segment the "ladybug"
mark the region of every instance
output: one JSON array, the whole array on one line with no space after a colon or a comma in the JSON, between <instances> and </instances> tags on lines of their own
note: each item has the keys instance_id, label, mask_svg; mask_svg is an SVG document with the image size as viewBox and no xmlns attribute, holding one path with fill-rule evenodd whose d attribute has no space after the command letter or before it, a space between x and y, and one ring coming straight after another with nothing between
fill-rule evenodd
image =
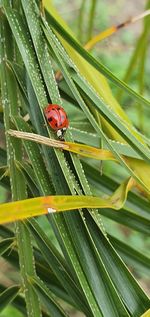
<instances>
[{"instance_id":1,"label":"ladybug","mask_svg":"<svg viewBox=\"0 0 150 317\"><path fill-rule=\"evenodd\" d=\"M57 131L57 136L61 139L63 138L64 134L66 131L69 125L69 123L66 112L65 111L62 107L57 104L48 104L48 106L44 108L44 113L51 128L55 131Z\"/></svg>"}]
</instances>

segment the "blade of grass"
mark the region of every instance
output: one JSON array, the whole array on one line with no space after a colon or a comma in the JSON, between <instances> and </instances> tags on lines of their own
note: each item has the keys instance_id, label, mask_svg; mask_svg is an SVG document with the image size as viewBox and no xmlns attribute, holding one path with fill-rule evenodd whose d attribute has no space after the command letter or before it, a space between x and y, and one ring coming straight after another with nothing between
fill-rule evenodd
<instances>
[{"instance_id":1,"label":"blade of grass","mask_svg":"<svg viewBox=\"0 0 150 317\"><path fill-rule=\"evenodd\" d=\"M40 195L40 192L37 185L38 183L38 181L34 172L31 166L32 165L30 165L26 162L16 162L17 165L20 170L23 174L26 180L28 186L34 198L35 197L36 197Z\"/></svg>"},{"instance_id":2,"label":"blade of grass","mask_svg":"<svg viewBox=\"0 0 150 317\"><path fill-rule=\"evenodd\" d=\"M41 236L42 240L41 241L43 245L42 249L45 254L46 258L48 258L50 250L50 245L46 239L46 238L43 232L42 231L41 229L40 231ZM121 310L124 316L128 316L125 312L122 306L120 304L120 307L118 306L121 313ZM49 244L49 251L48 253L46 249L45 249L46 243L48 247ZM37 242L39 243L40 241L38 235L36 235ZM104 304L103 305L102 309L103 311L107 310ZM76 220L75 219L75 218L73 219L72 217L72 221ZM100 297L103 297L103 295L102 293ZM52 260L51 258L51 262L47 262L50 263L52 262ZM87 271L88 269L89 264L87 267ZM97 288L99 284L98 282L97 286ZM98 276L97 274L96 279ZM35 222L34 225L35 227ZM38 231L37 234L39 231L38 229ZM44 244L45 242L45 246ZM83 257L83 254L82 255ZM91 260L92 262L92 259ZM111 313L112 315L112 312ZM88 314L89 316L89 313ZM117 317L117 314L116 315Z\"/></svg>"},{"instance_id":3,"label":"blade of grass","mask_svg":"<svg viewBox=\"0 0 150 317\"><path fill-rule=\"evenodd\" d=\"M66 195L62 196L50 196L33 198L10 203L0 204L0 224L14 221L44 214L59 212L76 209L87 208L112 208L118 211L123 205L126 200L127 195L129 190L134 186L134 180L131 178L129 178L120 185L114 193L110 196L105 198L81 195L71 196Z\"/></svg>"},{"instance_id":4,"label":"blade of grass","mask_svg":"<svg viewBox=\"0 0 150 317\"><path fill-rule=\"evenodd\" d=\"M31 285L37 293L39 296L43 305L44 305L49 312L51 316L63 317L67 317L68 316L62 308L56 301L53 294L51 292L39 278L31 277L33 276L29 277L31 276L28 277L31 284Z\"/></svg>"},{"instance_id":5,"label":"blade of grass","mask_svg":"<svg viewBox=\"0 0 150 317\"><path fill-rule=\"evenodd\" d=\"M150 258L144 254L138 251L134 248L130 246L111 235L108 235L111 242L114 247L121 257L125 262L128 266L132 266L133 268L137 269L141 272L145 273L146 277L149 273L150 269Z\"/></svg>"},{"instance_id":6,"label":"blade of grass","mask_svg":"<svg viewBox=\"0 0 150 317\"><path fill-rule=\"evenodd\" d=\"M1 58L2 62L1 67L1 78L2 100L4 115L5 131L6 129L6 133L10 127L10 119L8 113L15 116L18 112L18 106L19 106L17 98L18 93L15 81L12 72L7 68L6 63L6 58L10 57L9 45L11 36L9 26L4 16L2 16L1 33L1 37L3 40L4 46L1 45ZM31 240L28 232L22 223L16 223L16 234L18 243L20 262L20 266L23 286L24 286L26 302L28 314L37 317L41 315L37 296L33 291L28 282L26 276L27 273L35 275L34 266L34 260L32 251ZM7 134L6 141L7 145L8 163L10 171L10 175L12 195L12 200L18 200L26 197L26 186L23 178L19 171L15 165L15 160L21 160L22 153L20 144L14 140L12 141L10 137ZM13 53L13 47L10 52ZM11 59L14 58L12 54Z\"/></svg>"},{"instance_id":7,"label":"blade of grass","mask_svg":"<svg viewBox=\"0 0 150 317\"><path fill-rule=\"evenodd\" d=\"M124 302L129 312L132 316L137 317L148 309L150 304L150 300L139 286L129 271L126 270L126 267L119 257L116 257L116 251L111 246L108 240L104 240L103 236L98 229L98 228L92 219L87 214L87 225L89 229L93 239L101 255L103 262L106 267L107 271L111 274L112 279L118 291L121 295ZM100 234L101 238L98 238Z\"/></svg>"},{"instance_id":8,"label":"blade of grass","mask_svg":"<svg viewBox=\"0 0 150 317\"><path fill-rule=\"evenodd\" d=\"M14 298L13 297L13 302L12 300L11 305L15 307L18 310L24 315L26 316L26 305L24 300L22 296L18 295ZM5 292L6 290L4 286L0 284L0 290L1 292ZM50 317L50 315L43 311L42 312L42 316L45 317Z\"/></svg>"},{"instance_id":9,"label":"blade of grass","mask_svg":"<svg viewBox=\"0 0 150 317\"><path fill-rule=\"evenodd\" d=\"M63 282L63 287L59 282L59 281L56 276L56 275L53 274L52 270L51 270L41 254L40 251L34 248L34 252L35 260L36 271L38 275L45 283L52 292L59 298L65 301L76 308L77 309L79 309L79 307L71 297L69 292L69 295L64 288L64 284ZM11 251L12 252L9 251L3 254L3 258L5 259L12 265L16 268L19 269L19 260L17 251L16 251L14 247ZM0 230L0 235L4 237L9 234L11 234L12 233L8 233L8 230L2 231L2 226L0 226L1 232ZM62 270L60 267L60 277L62 273ZM69 273L68 271L69 269L66 271Z\"/></svg>"},{"instance_id":10,"label":"blade of grass","mask_svg":"<svg viewBox=\"0 0 150 317\"><path fill-rule=\"evenodd\" d=\"M13 247L14 243L14 239L12 238L7 238L0 241L0 254L1 256L6 252Z\"/></svg>"},{"instance_id":11,"label":"blade of grass","mask_svg":"<svg viewBox=\"0 0 150 317\"><path fill-rule=\"evenodd\" d=\"M23 139L32 141L43 144L63 150L78 154L82 156L91 158L99 160L108 160L117 161L113 154L108 150L101 149L89 146L82 144L64 141L59 141L51 139L35 134L27 132L22 132L13 130L9 130L9 134L12 136Z\"/></svg>"},{"instance_id":12,"label":"blade of grass","mask_svg":"<svg viewBox=\"0 0 150 317\"><path fill-rule=\"evenodd\" d=\"M149 151L147 147L143 144L145 142L140 142L137 138L136 132L135 129L130 127L133 134L129 131L129 127L126 122L123 121L120 117L113 113L109 107L104 106L104 108L103 109L103 104L102 102L100 106L100 101L98 96L92 90L87 87L86 83L82 78L75 74L73 77L74 80L78 86L79 87L84 90L84 91L94 104L96 108L105 118L107 120L111 123L111 125L115 127L115 129L119 131L119 132L128 143L145 159L146 159L145 152L147 152L147 160L149 156Z\"/></svg>"},{"instance_id":13,"label":"blade of grass","mask_svg":"<svg viewBox=\"0 0 150 317\"><path fill-rule=\"evenodd\" d=\"M98 147L99 143L99 139L98 135L87 131L82 129L71 127L70 129L74 139L78 142ZM122 155L129 156L133 158L136 158L141 159L140 155L136 152L135 152L133 148L127 144L125 144L113 141L109 139L109 142L113 144L113 146L118 153ZM106 145L104 142L103 147L103 149L108 149L107 143Z\"/></svg>"},{"instance_id":14,"label":"blade of grass","mask_svg":"<svg viewBox=\"0 0 150 317\"><path fill-rule=\"evenodd\" d=\"M6 151L4 149L0 148L0 166L6 165L7 159Z\"/></svg>"},{"instance_id":15,"label":"blade of grass","mask_svg":"<svg viewBox=\"0 0 150 317\"><path fill-rule=\"evenodd\" d=\"M37 145L37 144L34 143L30 141L26 141L28 142L24 142L24 145L28 155L32 163L32 164L36 178L38 182L39 189L41 194L48 195L48 194L53 192L53 188L51 180L45 168L45 164L44 163L39 149ZM23 118L15 116L12 119L19 130L24 131L28 131L30 134L31 132L30 126L23 120Z\"/></svg>"},{"instance_id":16,"label":"blade of grass","mask_svg":"<svg viewBox=\"0 0 150 317\"><path fill-rule=\"evenodd\" d=\"M60 282L62 286L66 285L66 290L70 295L75 303L78 303L78 307L83 311L88 314L88 313L85 300L80 289L76 284L74 280L72 275L70 273L70 269L67 264L50 241L46 236L43 231L35 220L31 219L33 220L28 221L28 225L35 238L36 241L40 249L52 271L56 275Z\"/></svg>"},{"instance_id":17,"label":"blade of grass","mask_svg":"<svg viewBox=\"0 0 150 317\"><path fill-rule=\"evenodd\" d=\"M7 305L11 303L16 297L17 296L20 289L20 287L18 286L13 286L11 287L10 287L3 291L0 295L0 311L2 311L6 306L7 308Z\"/></svg>"}]
</instances>

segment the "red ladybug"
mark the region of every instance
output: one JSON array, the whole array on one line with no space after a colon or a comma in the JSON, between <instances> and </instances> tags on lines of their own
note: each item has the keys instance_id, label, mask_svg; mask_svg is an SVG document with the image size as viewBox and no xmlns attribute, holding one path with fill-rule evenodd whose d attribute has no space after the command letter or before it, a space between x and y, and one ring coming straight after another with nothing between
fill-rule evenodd
<instances>
[{"instance_id":1,"label":"red ladybug","mask_svg":"<svg viewBox=\"0 0 150 317\"><path fill-rule=\"evenodd\" d=\"M69 123L66 112L65 111L62 107L56 104L48 104L48 105L44 110L45 115L51 128L56 131L57 131L57 135L61 140L63 137L65 132L68 127Z\"/></svg>"}]
</instances>

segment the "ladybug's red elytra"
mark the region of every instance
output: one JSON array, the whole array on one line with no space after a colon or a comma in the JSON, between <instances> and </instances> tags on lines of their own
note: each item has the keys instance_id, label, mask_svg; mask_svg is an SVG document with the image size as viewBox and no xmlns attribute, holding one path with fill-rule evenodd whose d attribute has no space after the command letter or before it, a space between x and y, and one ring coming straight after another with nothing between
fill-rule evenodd
<instances>
[{"instance_id":1,"label":"ladybug's red elytra","mask_svg":"<svg viewBox=\"0 0 150 317\"><path fill-rule=\"evenodd\" d=\"M44 108L44 113L50 126L53 130L57 131L57 136L61 139L63 138L64 134L66 131L69 125L69 123L66 112L65 111L62 107L57 104L48 104L48 106Z\"/></svg>"}]
</instances>

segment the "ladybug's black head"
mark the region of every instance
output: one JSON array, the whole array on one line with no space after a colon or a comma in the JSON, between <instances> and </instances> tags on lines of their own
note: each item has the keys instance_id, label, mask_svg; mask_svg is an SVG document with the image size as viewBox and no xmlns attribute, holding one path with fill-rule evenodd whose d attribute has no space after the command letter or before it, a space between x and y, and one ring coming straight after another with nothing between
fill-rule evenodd
<instances>
[{"instance_id":1,"label":"ladybug's black head","mask_svg":"<svg viewBox=\"0 0 150 317\"><path fill-rule=\"evenodd\" d=\"M64 128L57 130L57 135L60 140L62 140L66 131L66 130L65 126Z\"/></svg>"}]
</instances>

